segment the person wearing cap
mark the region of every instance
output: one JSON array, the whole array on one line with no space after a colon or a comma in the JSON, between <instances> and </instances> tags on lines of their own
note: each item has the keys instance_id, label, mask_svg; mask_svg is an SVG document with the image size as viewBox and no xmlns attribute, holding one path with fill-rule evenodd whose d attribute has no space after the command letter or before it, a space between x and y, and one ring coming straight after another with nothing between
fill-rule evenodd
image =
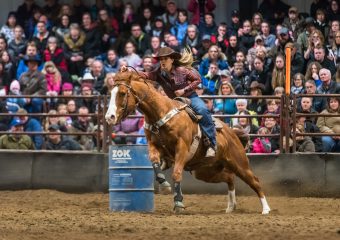
<instances>
[{"instance_id":1,"label":"person wearing cap","mask_svg":"<svg viewBox=\"0 0 340 240\"><path fill-rule=\"evenodd\" d=\"M175 22L178 17L178 14L176 2L172 0L168 0L166 4L166 11L162 16L163 23L165 24L165 27L169 29L170 27L175 25Z\"/></svg>"},{"instance_id":2,"label":"person wearing cap","mask_svg":"<svg viewBox=\"0 0 340 240\"><path fill-rule=\"evenodd\" d=\"M292 6L291 8L290 6L288 13L288 17L285 17L285 18L282 25L288 28L288 30L292 33L292 37L294 41L296 41L298 37L299 34L303 31L304 25L304 20L303 16L299 14L298 10L296 7Z\"/></svg>"},{"instance_id":3,"label":"person wearing cap","mask_svg":"<svg viewBox=\"0 0 340 240\"><path fill-rule=\"evenodd\" d=\"M24 131L29 132L36 132L40 133L43 132L42 124L36 119L27 115L28 112L25 109L21 108L17 111L18 114L22 114L19 116L18 117L23 124L24 128ZM43 141L43 136L41 135L36 134L30 136L34 144L35 148L35 149L39 150L42 149Z\"/></svg>"},{"instance_id":4,"label":"person wearing cap","mask_svg":"<svg viewBox=\"0 0 340 240\"><path fill-rule=\"evenodd\" d=\"M162 47L156 57L160 62L160 67L151 72L139 72L139 74L149 79L159 83L163 88L168 97L172 99L176 97L188 97L191 101L191 105L190 105L197 114L202 115L202 120L200 121L200 125L204 134L210 139L210 145L207 150L206 157L211 157L215 156L216 146L216 136L214 124L211 116L202 99L196 94L195 90L198 84L202 82L200 75L192 66L193 61L193 57L190 51L186 49L182 53L176 52L172 49L168 47ZM123 71L127 71L127 67L120 69Z\"/></svg>"},{"instance_id":5,"label":"person wearing cap","mask_svg":"<svg viewBox=\"0 0 340 240\"><path fill-rule=\"evenodd\" d=\"M188 12L189 10L192 14L191 24L199 25L199 23L203 21L204 15L207 12L212 12L215 10L216 6L214 0L198 0L200 1L194 0L190 0L187 6Z\"/></svg>"},{"instance_id":6,"label":"person wearing cap","mask_svg":"<svg viewBox=\"0 0 340 240\"><path fill-rule=\"evenodd\" d=\"M285 45L290 42L293 42L292 38L290 36L289 29L285 27L282 27L278 32L278 39L277 43L270 51L268 55L268 56L272 58L276 58L277 55L282 54L280 55L285 55Z\"/></svg>"},{"instance_id":7,"label":"person wearing cap","mask_svg":"<svg viewBox=\"0 0 340 240\"><path fill-rule=\"evenodd\" d=\"M19 80L21 87L23 95L31 95L35 96L42 95L46 95L47 89L47 84L45 76L38 69L39 64L40 66L41 60L38 55L32 56L26 55L24 60L28 67L28 71L22 74ZM28 98L27 103L25 107L30 113L42 113L43 99L41 98L35 97L33 98Z\"/></svg>"},{"instance_id":8,"label":"person wearing cap","mask_svg":"<svg viewBox=\"0 0 340 240\"><path fill-rule=\"evenodd\" d=\"M67 136L59 134L61 133L59 125L53 124L48 127L48 132L52 134L47 135L47 139L45 142L46 150L82 150L82 149L79 143Z\"/></svg>"},{"instance_id":9,"label":"person wearing cap","mask_svg":"<svg viewBox=\"0 0 340 240\"><path fill-rule=\"evenodd\" d=\"M233 10L232 9L231 16L231 24L229 28L231 32L231 35L235 35L235 37L238 33L238 29L241 28L241 22L239 10L235 10L237 9Z\"/></svg>"},{"instance_id":10,"label":"person wearing cap","mask_svg":"<svg viewBox=\"0 0 340 240\"><path fill-rule=\"evenodd\" d=\"M18 118L13 118L9 125L9 134L2 135L0 138L0 149L12 149L31 150L35 150L34 145L32 140L28 135L24 134L13 134L15 133L24 131L23 124Z\"/></svg>"}]
</instances>

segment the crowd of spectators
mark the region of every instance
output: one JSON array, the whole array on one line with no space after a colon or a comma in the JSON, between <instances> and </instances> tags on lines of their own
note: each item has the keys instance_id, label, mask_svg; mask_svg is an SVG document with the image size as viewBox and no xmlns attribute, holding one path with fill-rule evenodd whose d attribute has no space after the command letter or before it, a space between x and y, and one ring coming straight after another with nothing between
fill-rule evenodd
<instances>
[{"instance_id":1,"label":"crowd of spectators","mask_svg":"<svg viewBox=\"0 0 340 240\"><path fill-rule=\"evenodd\" d=\"M282 96L286 87L291 88L291 94L340 94L340 9L338 0L313 0L309 13L301 12L294 6L290 6L279 0L263 0L252 19L242 19L239 10L232 10L230 19L217 23L214 14L216 7L214 0L188 0L186 9L179 9L175 0L159 0L157 4L150 0L141 0L138 6L119 0L113 0L110 4L102 0L96 0L92 6L87 6L80 0L61 5L58 0L46 0L44 6L37 5L34 0L24 0L17 10L9 13L6 22L0 28L0 95L6 97L1 100L1 112L18 113L50 113L48 118L20 116L15 118L3 117L0 121L0 130L16 131L51 132L46 138L36 134L30 137L13 135L0 138L0 148L45 149L93 150L100 141L91 135L60 136L59 132L102 132L102 126L96 118L87 115L100 112L102 108L94 98L57 98L57 96L74 96L109 95L114 83L114 75L122 65L128 65L142 71L151 71L159 66L154 57L162 46L168 46L179 52L189 47L195 59L195 65L203 80L197 92L204 95L257 96L265 95ZM224 121L232 127L242 127L247 133L270 134L280 133L280 121L273 114L281 113L279 99L228 99L205 100L212 113L245 115L266 114L265 118L225 118ZM340 133L339 117L300 117L296 130L301 133ZM311 97L302 97L296 109L302 113L323 113L340 114L339 98ZM340 136L326 136L322 137L299 137L298 151L317 151L340 152ZM259 137L249 142L247 151L255 153L280 153L278 138ZM142 133L143 118L133 118L124 121L113 130L117 133ZM291 49L291 86L286 86L286 59L285 52L287 48ZM135 144L137 137L119 138L113 138L114 143ZM21 95L30 95L30 98L17 98ZM79 116L67 115L78 112ZM53 117L56 113L66 115Z\"/></svg>"}]
</instances>

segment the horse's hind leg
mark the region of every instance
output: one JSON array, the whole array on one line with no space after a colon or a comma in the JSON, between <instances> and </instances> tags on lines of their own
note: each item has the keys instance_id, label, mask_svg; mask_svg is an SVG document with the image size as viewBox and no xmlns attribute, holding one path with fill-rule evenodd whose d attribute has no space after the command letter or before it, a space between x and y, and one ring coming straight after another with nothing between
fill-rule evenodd
<instances>
[{"instance_id":1,"label":"horse's hind leg","mask_svg":"<svg viewBox=\"0 0 340 240\"><path fill-rule=\"evenodd\" d=\"M249 167L249 165L245 166L242 167L234 163L236 163L237 162L228 161L228 167L230 167L232 171L246 183L256 192L260 199L262 206L262 214L269 214L270 210L270 208L265 197L264 193L262 189L258 178L257 178Z\"/></svg>"},{"instance_id":2,"label":"horse's hind leg","mask_svg":"<svg viewBox=\"0 0 340 240\"><path fill-rule=\"evenodd\" d=\"M223 169L223 166L222 166L214 165L216 166L209 167L205 167L195 170L194 175L197 179L207 182L211 183L215 183L226 182L228 186L228 194L227 198L228 202L226 213L230 213L234 211L236 208L237 202L236 204L236 200L234 178L235 175L227 169Z\"/></svg>"}]
</instances>

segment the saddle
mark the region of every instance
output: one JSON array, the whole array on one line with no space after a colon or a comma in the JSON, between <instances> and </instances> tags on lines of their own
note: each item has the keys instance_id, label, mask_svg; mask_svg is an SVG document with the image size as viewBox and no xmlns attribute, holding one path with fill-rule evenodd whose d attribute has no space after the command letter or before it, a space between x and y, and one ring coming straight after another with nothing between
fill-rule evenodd
<instances>
[{"instance_id":1,"label":"saddle","mask_svg":"<svg viewBox=\"0 0 340 240\"><path fill-rule=\"evenodd\" d=\"M180 102L186 104L181 107L181 108L185 108L184 109L188 114L193 121L198 123L201 120L202 116L198 114L190 107L191 101L190 99L182 97L177 97L173 99L176 100ZM223 128L223 126L222 122L218 119L214 117L212 117L214 124L216 130L219 131Z\"/></svg>"}]
</instances>

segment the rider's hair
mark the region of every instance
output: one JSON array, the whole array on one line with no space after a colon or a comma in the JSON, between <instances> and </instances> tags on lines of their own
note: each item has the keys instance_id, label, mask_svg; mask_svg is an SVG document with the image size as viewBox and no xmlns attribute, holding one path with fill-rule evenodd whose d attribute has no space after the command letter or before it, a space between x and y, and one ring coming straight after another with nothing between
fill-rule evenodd
<instances>
[{"instance_id":1,"label":"rider's hair","mask_svg":"<svg viewBox=\"0 0 340 240\"><path fill-rule=\"evenodd\" d=\"M174 65L179 66L187 67L188 68L192 68L192 63L193 65L194 60L192 52L190 48L184 48L181 54L182 55L180 59L174 61Z\"/></svg>"}]
</instances>

